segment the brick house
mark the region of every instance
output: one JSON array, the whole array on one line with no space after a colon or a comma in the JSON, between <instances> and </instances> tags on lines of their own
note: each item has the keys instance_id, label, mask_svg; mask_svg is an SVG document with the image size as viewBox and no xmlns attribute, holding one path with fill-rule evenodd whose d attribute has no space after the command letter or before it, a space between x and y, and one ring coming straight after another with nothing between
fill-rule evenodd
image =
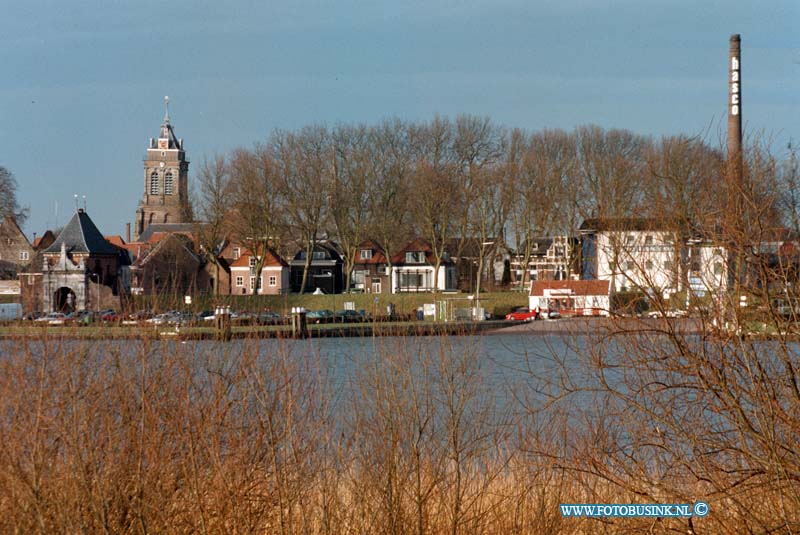
<instances>
[{"instance_id":1,"label":"brick house","mask_svg":"<svg viewBox=\"0 0 800 535\"><path fill-rule=\"evenodd\" d=\"M32 246L20 228L16 220L13 216L5 216L0 223L0 277L5 272L7 279L16 279L17 273L31 261L34 251Z\"/></svg>"},{"instance_id":2,"label":"brick house","mask_svg":"<svg viewBox=\"0 0 800 535\"><path fill-rule=\"evenodd\" d=\"M240 251L238 257L230 266L230 293L234 295L260 294L265 295L275 295L286 293L290 290L290 272L289 265L274 251L269 248L263 256L260 276L256 276L256 271L259 258L248 250Z\"/></svg>"},{"instance_id":3,"label":"brick house","mask_svg":"<svg viewBox=\"0 0 800 535\"><path fill-rule=\"evenodd\" d=\"M359 245L356 250L356 258L353 267L353 271L351 289L365 293L381 293L390 291L388 268L388 262L383 248L376 242L372 240L366 240Z\"/></svg>"}]
</instances>

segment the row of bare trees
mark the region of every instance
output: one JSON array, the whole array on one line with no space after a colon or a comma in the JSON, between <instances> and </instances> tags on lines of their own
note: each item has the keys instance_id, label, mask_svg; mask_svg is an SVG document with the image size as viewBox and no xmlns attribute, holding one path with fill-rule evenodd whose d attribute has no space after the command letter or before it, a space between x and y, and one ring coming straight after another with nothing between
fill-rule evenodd
<instances>
[{"instance_id":1,"label":"row of bare trees","mask_svg":"<svg viewBox=\"0 0 800 535\"><path fill-rule=\"evenodd\" d=\"M375 125L312 126L295 131L275 131L265 142L204 161L199 172L199 214L207 224L205 242L209 249L225 235L257 251L268 244L285 246L284 254L294 252L298 246L310 251L319 239L335 239L344 253L347 274L353 270L357 245L369 237L393 254L413 236L423 236L432 246L437 270L446 252L459 258L468 239L479 245L478 290L485 260L501 241L516 244L527 261L534 236L575 233L583 220L594 217L667 217L711 229L725 219L725 186L728 173L723 153L697 137L673 136L654 139L626 131L585 125L572 131L546 130L531 133L503 128L484 118L460 115L454 120L438 117L422 124L391 120ZM777 202L774 192L794 193L780 179L786 168L761 145L746 154L746 161L758 167L758 180L751 183L762 195L758 209L768 211L773 223L791 218L793 212Z\"/></svg>"}]
</instances>

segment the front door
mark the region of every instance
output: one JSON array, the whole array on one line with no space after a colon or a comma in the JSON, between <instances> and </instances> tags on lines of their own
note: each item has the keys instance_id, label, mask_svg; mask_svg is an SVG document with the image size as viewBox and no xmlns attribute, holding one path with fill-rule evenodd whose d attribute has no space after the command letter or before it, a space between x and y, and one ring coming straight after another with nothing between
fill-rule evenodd
<instances>
[{"instance_id":1,"label":"front door","mask_svg":"<svg viewBox=\"0 0 800 535\"><path fill-rule=\"evenodd\" d=\"M371 288L371 293L381 293L381 279L379 278L374 278L372 279Z\"/></svg>"}]
</instances>

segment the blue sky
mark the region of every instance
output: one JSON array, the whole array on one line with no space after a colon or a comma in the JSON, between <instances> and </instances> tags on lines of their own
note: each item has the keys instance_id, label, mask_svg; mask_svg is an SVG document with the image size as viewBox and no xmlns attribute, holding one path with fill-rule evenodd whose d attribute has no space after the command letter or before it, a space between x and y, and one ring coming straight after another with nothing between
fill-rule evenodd
<instances>
[{"instance_id":1,"label":"blue sky","mask_svg":"<svg viewBox=\"0 0 800 535\"><path fill-rule=\"evenodd\" d=\"M313 123L375 122L387 117L420 120L466 113L491 117L497 124L534 130L592 123L655 136L680 133L707 135L715 144L723 134L726 110L728 38L733 32L742 34L742 99L746 133L764 132L779 152L789 140L800 141L800 1L745 2L732 0L622 1L558 0L372 1L337 0L249 1L4 1L0 21L0 163L17 175L21 203L30 207L27 234L65 223L74 208L73 194L86 195L89 213L105 234L123 234L125 223L131 221L143 190L142 160L148 138L155 136L164 114L163 96L170 95L172 121L190 156L190 178L204 157L263 140L275 128L294 128Z\"/></svg>"}]
</instances>

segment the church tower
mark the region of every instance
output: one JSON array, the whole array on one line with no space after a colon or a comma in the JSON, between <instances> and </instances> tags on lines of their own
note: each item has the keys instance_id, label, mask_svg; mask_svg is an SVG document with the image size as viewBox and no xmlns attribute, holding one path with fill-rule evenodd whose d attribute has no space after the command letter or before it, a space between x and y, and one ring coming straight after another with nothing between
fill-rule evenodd
<instances>
[{"instance_id":1,"label":"church tower","mask_svg":"<svg viewBox=\"0 0 800 535\"><path fill-rule=\"evenodd\" d=\"M134 241L138 241L139 237L149 225L156 224L192 223L192 212L188 197L188 161L185 154L183 140L176 137L169 117L169 97L165 97L166 107L165 117L157 139L151 138L144 159L144 194L136 213Z\"/></svg>"}]
</instances>

